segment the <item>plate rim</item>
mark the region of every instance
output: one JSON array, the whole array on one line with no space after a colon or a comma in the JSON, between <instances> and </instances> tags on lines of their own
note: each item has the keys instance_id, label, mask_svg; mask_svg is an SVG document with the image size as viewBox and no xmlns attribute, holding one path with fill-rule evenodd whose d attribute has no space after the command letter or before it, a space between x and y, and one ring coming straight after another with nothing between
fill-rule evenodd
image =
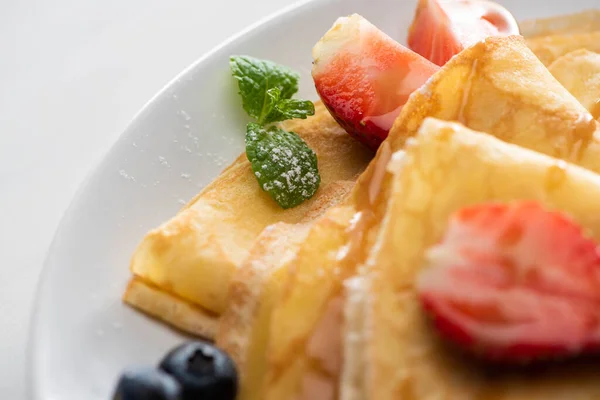
<instances>
[{"instance_id":1,"label":"plate rim","mask_svg":"<svg viewBox=\"0 0 600 400\"><path fill-rule=\"evenodd\" d=\"M150 97L131 118L116 139L109 147L92 165L79 184L67 206L61 216L44 256L44 260L35 285L35 295L30 309L29 324L27 332L25 362L25 391L27 398L35 400L46 400L43 393L38 391L40 376L35 367L35 357L39 343L38 335L42 301L42 289L46 283L48 275L52 272L49 263L50 258L58 245L58 241L66 227L66 221L95 176L101 173L103 162L123 144L126 140L136 123L148 113L152 112L154 107L162 97L175 87L182 85L186 76L221 51L241 40L248 34L258 29L269 25L286 16L321 3L325 3L330 0L296 0L291 4L270 13L238 31L203 54L174 76Z\"/></svg>"}]
</instances>

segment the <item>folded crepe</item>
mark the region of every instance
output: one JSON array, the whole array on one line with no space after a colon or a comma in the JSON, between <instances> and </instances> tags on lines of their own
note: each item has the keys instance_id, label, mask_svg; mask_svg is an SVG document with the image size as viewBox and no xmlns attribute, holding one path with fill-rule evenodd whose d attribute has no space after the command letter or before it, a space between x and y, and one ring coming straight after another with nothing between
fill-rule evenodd
<instances>
[{"instance_id":1,"label":"folded crepe","mask_svg":"<svg viewBox=\"0 0 600 400\"><path fill-rule=\"evenodd\" d=\"M337 398L337 383L342 362L340 341L342 340L343 280L355 274L356 263L346 244L353 241L351 226L358 222L353 208L341 206L332 209L314 223L308 236L289 265L290 272L281 297L272 311L269 341L267 351L268 368L263 384L263 400L275 400L292 398L316 400Z\"/></svg>"},{"instance_id":2,"label":"folded crepe","mask_svg":"<svg viewBox=\"0 0 600 400\"><path fill-rule=\"evenodd\" d=\"M562 211L584 226L595 239L600 239L600 175L557 159L503 142L491 136L469 130L457 124L427 118L415 139L408 142L405 150L397 154L387 168L392 175L388 208L364 274L365 284L361 286L365 319L362 332L364 341L362 390L369 399L387 400L401 398L405 400L450 399L472 400L479 399L513 400L592 399L600 398L600 382L597 378L597 363L551 364L535 371L511 370L491 372L469 358L459 355L443 345L427 320L415 293L415 278L423 266L425 250L441 239L450 215L466 206L487 202L510 202L516 200L535 200L550 209Z\"/></svg>"},{"instance_id":3,"label":"folded crepe","mask_svg":"<svg viewBox=\"0 0 600 400\"><path fill-rule=\"evenodd\" d=\"M526 20L519 23L520 34L529 39L535 37L566 34L585 33L600 30L600 10L592 9L572 14L568 14L544 18Z\"/></svg>"},{"instance_id":4,"label":"folded crepe","mask_svg":"<svg viewBox=\"0 0 600 400\"><path fill-rule=\"evenodd\" d=\"M548 18L535 19L519 22L520 33L527 38L527 44L545 65L549 65L558 58L574 50L585 49L598 52L600 48L598 41L600 37L600 10L593 9L571 14L562 15Z\"/></svg>"},{"instance_id":5,"label":"folded crepe","mask_svg":"<svg viewBox=\"0 0 600 400\"><path fill-rule=\"evenodd\" d=\"M597 121L600 116L600 54L589 51L585 49L580 49L567 54L554 61L548 68L553 75L569 92L575 96L578 100L591 114Z\"/></svg>"},{"instance_id":6,"label":"folded crepe","mask_svg":"<svg viewBox=\"0 0 600 400\"><path fill-rule=\"evenodd\" d=\"M151 316L164 321L177 328L183 331L199 337L212 338L216 335L218 328L218 315L206 310L193 305L189 302L174 295L154 285L134 276L130 280L123 296L124 301Z\"/></svg>"},{"instance_id":7,"label":"folded crepe","mask_svg":"<svg viewBox=\"0 0 600 400\"><path fill-rule=\"evenodd\" d=\"M339 393L346 399L363 398L361 387L352 383L363 376L363 364L357 361L361 347L357 332L361 332L361 308L366 305L354 295L355 289L365 284L349 279L344 290L343 279L353 269L361 270L378 236L392 190L392 176L386 168L390 160L416 132L427 117L462 122L468 126L485 131L503 140L579 164L593 170L600 171L600 143L595 136L598 126L586 109L555 79L526 46L521 37L490 38L457 55L419 90L412 95L374 159L359 179L350 202L343 205L348 215L334 225L322 227L321 238L338 237L343 232L342 240L322 241L317 252L311 243L301 244L300 253L306 244L319 267L311 268L298 257L290 262L290 280L296 274L302 277L299 282L315 282L313 286L297 287L303 298L284 296L272 313L271 332L287 332L270 340L268 353L269 369L267 375L268 399L294 397L329 399ZM332 343L320 347L319 327L338 318L340 303L355 303L352 312L347 312L341 340L345 343L343 352ZM445 160L445 150L440 147L425 160ZM343 371L331 372L340 353L344 353ZM427 206L428 197L416 197L413 201ZM444 180L442 173L431 179ZM354 265L346 267L349 258ZM326 271L339 271L332 275Z\"/></svg>"},{"instance_id":8,"label":"folded crepe","mask_svg":"<svg viewBox=\"0 0 600 400\"><path fill-rule=\"evenodd\" d=\"M554 35L535 37L527 40L528 46L545 65L549 65L559 57L578 49L587 49L596 52L600 52L600 29L592 32Z\"/></svg>"},{"instance_id":9,"label":"folded crepe","mask_svg":"<svg viewBox=\"0 0 600 400\"><path fill-rule=\"evenodd\" d=\"M276 222L303 223L313 220L344 198L373 155L348 135L332 118L321 103L317 103L315 116L302 120L293 120L284 124L285 129L297 132L317 154L322 184L314 197L295 208L283 210L259 187L246 158L243 154L173 218L148 233L136 250L131 261L132 281L124 295L125 302L187 332L198 335L212 337L216 326L216 319L226 308L230 284L234 273L246 257L256 238L264 228ZM193 320L211 320L210 328L203 329L204 322L194 324Z\"/></svg>"}]
</instances>

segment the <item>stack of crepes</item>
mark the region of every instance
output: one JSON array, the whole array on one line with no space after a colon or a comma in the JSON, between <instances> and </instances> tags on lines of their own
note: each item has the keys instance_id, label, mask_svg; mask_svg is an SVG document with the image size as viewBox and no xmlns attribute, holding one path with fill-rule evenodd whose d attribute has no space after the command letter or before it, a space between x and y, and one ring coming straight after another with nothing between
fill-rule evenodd
<instances>
[{"instance_id":1,"label":"stack of crepes","mask_svg":"<svg viewBox=\"0 0 600 400\"><path fill-rule=\"evenodd\" d=\"M409 99L374 158L338 126L320 103L314 118L288 123L317 152L323 184L314 198L297 208L281 211L258 187L243 155L173 218L145 236L130 265L134 276L124 296L126 302L189 333L210 338L233 355L241 376L241 399L499 399L600 399L597 362L559 363L530 371L490 372L473 361L446 349L429 325L416 295L415 280L423 265L425 251L443 237L450 215L467 206L489 202L536 201L551 210L561 210L583 226L595 240L600 240L600 144L600 128L597 121L600 84L599 14L591 13L521 24L523 36L493 37L471 46L453 58Z\"/></svg>"},{"instance_id":2,"label":"stack of crepes","mask_svg":"<svg viewBox=\"0 0 600 400\"><path fill-rule=\"evenodd\" d=\"M558 17L539 20L524 21L520 26L521 32L527 39L527 44L535 54L548 68L555 78L577 98L590 112L597 120L600 116L600 105L598 94L600 90L600 40L600 11L590 10L567 17Z\"/></svg>"}]
</instances>

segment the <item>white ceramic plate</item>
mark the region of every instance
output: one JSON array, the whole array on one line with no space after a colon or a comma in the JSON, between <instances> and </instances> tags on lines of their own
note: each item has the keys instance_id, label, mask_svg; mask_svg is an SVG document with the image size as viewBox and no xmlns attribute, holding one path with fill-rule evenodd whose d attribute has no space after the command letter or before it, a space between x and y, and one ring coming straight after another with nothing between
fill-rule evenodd
<instances>
[{"instance_id":1,"label":"white ceramic plate","mask_svg":"<svg viewBox=\"0 0 600 400\"><path fill-rule=\"evenodd\" d=\"M128 265L131 254L146 231L170 217L242 151L245 120L227 64L231 54L246 54L291 66L302 73L300 97L316 98L310 75L312 47L338 16L360 13L394 38L403 42L414 12L416 0L315 0L300 4L268 19L239 35L197 62L172 82L144 108L79 191L58 230L46 262L44 275L39 290L30 346L30 385L34 399L89 400L108 400L120 370L130 364L155 364L166 351L183 339L178 333L124 306L119 299L129 277ZM503 4L519 19L577 11L597 6L597 0L577 0L550 2L546 0L504 0Z\"/></svg>"}]
</instances>

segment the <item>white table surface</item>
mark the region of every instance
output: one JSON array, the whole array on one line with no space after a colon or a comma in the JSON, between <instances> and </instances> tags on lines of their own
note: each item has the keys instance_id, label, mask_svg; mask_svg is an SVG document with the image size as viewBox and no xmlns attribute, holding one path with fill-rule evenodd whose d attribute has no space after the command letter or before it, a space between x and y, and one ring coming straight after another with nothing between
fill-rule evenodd
<instances>
[{"instance_id":1,"label":"white table surface","mask_svg":"<svg viewBox=\"0 0 600 400\"><path fill-rule=\"evenodd\" d=\"M30 0L0 1L0 252L0 399L25 399L25 358L30 316L38 280L46 253L61 217L80 183L106 152L138 110L168 81L197 58L236 32L279 9L292 4L295 0Z\"/></svg>"}]
</instances>

